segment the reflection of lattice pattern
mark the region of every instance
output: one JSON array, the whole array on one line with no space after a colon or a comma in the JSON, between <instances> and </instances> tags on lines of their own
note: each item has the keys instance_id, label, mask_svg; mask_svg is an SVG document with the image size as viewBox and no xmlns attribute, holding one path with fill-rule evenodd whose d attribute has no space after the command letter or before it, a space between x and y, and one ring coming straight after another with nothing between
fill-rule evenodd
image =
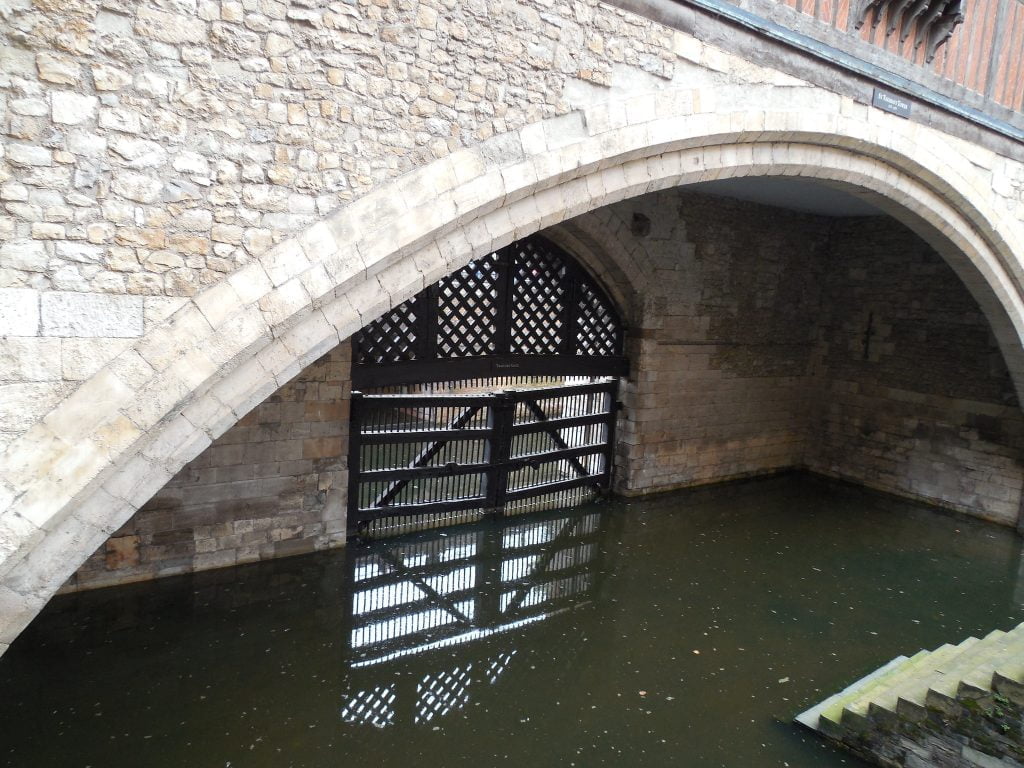
<instances>
[{"instance_id":1,"label":"reflection of lattice pattern","mask_svg":"<svg viewBox=\"0 0 1024 768\"><path fill-rule=\"evenodd\" d=\"M582 283L578 286L579 296L577 306L578 310L577 325L577 341L575 353L582 356L608 356L616 354L619 346L618 333L619 322L607 300L589 285Z\"/></svg>"},{"instance_id":2,"label":"reflection of lattice pattern","mask_svg":"<svg viewBox=\"0 0 1024 768\"><path fill-rule=\"evenodd\" d=\"M538 254L528 240L517 252L513 267L512 294L512 319L510 352L525 354L557 354L563 351L565 332L564 306L567 283L565 279L566 269L561 259L553 253Z\"/></svg>"},{"instance_id":3,"label":"reflection of lattice pattern","mask_svg":"<svg viewBox=\"0 0 1024 768\"><path fill-rule=\"evenodd\" d=\"M426 675L417 686L417 699L415 723L427 723L438 717L442 717L455 710L460 709L469 701L469 687L471 680L472 663L463 667L457 667L449 672Z\"/></svg>"},{"instance_id":4,"label":"reflection of lattice pattern","mask_svg":"<svg viewBox=\"0 0 1024 768\"><path fill-rule=\"evenodd\" d=\"M498 657L490 661L486 670L486 678L490 684L494 684L500 676L507 668L511 660L518 651L514 650L513 651L500 654Z\"/></svg>"},{"instance_id":5,"label":"reflection of lattice pattern","mask_svg":"<svg viewBox=\"0 0 1024 768\"><path fill-rule=\"evenodd\" d=\"M417 298L415 297L389 311L375 322L363 328L356 336L356 362L361 364L374 363L386 363L416 359L417 339L416 327L417 319Z\"/></svg>"},{"instance_id":6,"label":"reflection of lattice pattern","mask_svg":"<svg viewBox=\"0 0 1024 768\"><path fill-rule=\"evenodd\" d=\"M366 724L381 728L393 723L395 715L393 706L396 696L395 685L385 686L381 685L372 689L362 690L347 696L341 710L341 717L344 722L354 724Z\"/></svg>"},{"instance_id":7,"label":"reflection of lattice pattern","mask_svg":"<svg viewBox=\"0 0 1024 768\"><path fill-rule=\"evenodd\" d=\"M496 353L496 336L499 306L499 276L497 253L474 261L459 271L441 280L438 284L438 329L437 348L439 356L449 358L469 357Z\"/></svg>"},{"instance_id":8,"label":"reflection of lattice pattern","mask_svg":"<svg viewBox=\"0 0 1024 768\"><path fill-rule=\"evenodd\" d=\"M533 587L522 602L519 608L529 608L551 600L563 599L575 595L588 589L591 583L591 573L585 573L572 576L551 580Z\"/></svg>"}]
</instances>

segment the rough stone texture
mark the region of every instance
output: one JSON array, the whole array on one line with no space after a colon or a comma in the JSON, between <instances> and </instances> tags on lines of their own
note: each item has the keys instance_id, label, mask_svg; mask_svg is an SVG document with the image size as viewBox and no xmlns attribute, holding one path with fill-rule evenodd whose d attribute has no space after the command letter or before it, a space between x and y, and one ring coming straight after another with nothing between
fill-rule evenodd
<instances>
[{"instance_id":1,"label":"rough stone texture","mask_svg":"<svg viewBox=\"0 0 1024 768\"><path fill-rule=\"evenodd\" d=\"M880 706L870 707L866 715L852 718L844 714L839 723L818 722L820 732L843 747L872 763L889 768L1020 768L1024 763L1024 743L1020 740L1024 721L1024 685L1019 680L1020 665L1005 657L1005 651L995 672L989 667L984 673L974 674L970 682L962 678L955 691L939 692L931 688L924 696L908 695L893 707ZM959 669L956 677L970 674L971 670ZM1012 640L1007 640L1006 648L1011 651L1014 647Z\"/></svg>"},{"instance_id":2,"label":"rough stone texture","mask_svg":"<svg viewBox=\"0 0 1024 768\"><path fill-rule=\"evenodd\" d=\"M1012 524L1021 498L1024 423L1008 373L980 308L950 267L920 239L888 217L828 218L677 190L643 196L575 219L549 233L596 271L627 316L633 373L622 391L626 407L618 436L618 490L638 494L801 467ZM265 401L181 471L81 568L65 589L77 589L213 567L341 544L344 534L345 478L349 345L347 340ZM873 330L865 358L864 341L870 315Z\"/></svg>"},{"instance_id":3,"label":"rough stone texture","mask_svg":"<svg viewBox=\"0 0 1024 768\"><path fill-rule=\"evenodd\" d=\"M143 301L141 297L127 296L109 296L63 292L50 292L41 295L41 315L43 336L91 337L133 337L141 335L143 324Z\"/></svg>"},{"instance_id":4,"label":"rough stone texture","mask_svg":"<svg viewBox=\"0 0 1024 768\"><path fill-rule=\"evenodd\" d=\"M828 266L823 272L821 331L822 370L829 383L819 393L821 427L806 453L806 464L816 471L934 502L1013 526L1018 518L1024 473L1024 421L1014 387L985 317L952 269L924 243L896 223L883 219L835 223L832 229Z\"/></svg>"},{"instance_id":5,"label":"rough stone texture","mask_svg":"<svg viewBox=\"0 0 1024 768\"><path fill-rule=\"evenodd\" d=\"M815 319L820 307L819 269L829 227L824 219L693 194L665 192L620 204L593 215L595 241L612 233L627 250L642 251L644 281L642 305L631 321L630 339L633 373L624 395L626 417L619 436L620 491L636 494L756 474L801 465L809 427L805 404L814 384Z\"/></svg>"},{"instance_id":6,"label":"rough stone texture","mask_svg":"<svg viewBox=\"0 0 1024 768\"><path fill-rule=\"evenodd\" d=\"M365 3L316 9L289 19L287 6L268 1L242 17L215 4L79 2L19 4L2 10L0 121L11 139L0 145L0 185L13 182L0 214L0 240L45 237L47 272L0 269L0 287L144 296L145 333L126 348L120 338L96 348L97 371L74 386L51 377L66 364L55 360L35 385L56 406L0 431L0 648L11 640L90 552L212 441L307 366L382 312L474 256L583 212L649 192L729 175L799 175L873 191L882 207L909 222L962 273L985 311L1018 387L1024 382L1024 270L1017 254L1024 252L1024 164L997 151L870 108L860 98L817 87L591 0L568 4L455 5L419 15L420 4ZM95 123L52 124L52 92L73 89L38 79L37 52L53 52L83 62L83 95L100 98ZM108 150L114 133L144 139L165 149L154 165L134 168ZM140 7L191 19L174 19L173 34L191 40L202 20L209 44L164 42L137 16ZM91 67L105 62L132 75L122 90L90 92ZM295 40L294 50L250 64L271 33ZM212 239L213 223L243 227L242 247ZM182 150L208 158L210 179L198 164L172 167ZM113 189L118 186L148 200L150 178L163 184L154 202L131 199Z\"/></svg>"},{"instance_id":7,"label":"rough stone texture","mask_svg":"<svg viewBox=\"0 0 1024 768\"><path fill-rule=\"evenodd\" d=\"M626 266L643 275L639 297L630 305L632 375L625 391L626 414L619 436L619 490L632 495L799 466L1008 524L1016 523L1024 477L1024 424L1010 375L979 306L952 269L923 241L887 216L831 219L677 191L638 198L577 219L561 229L588 235L597 253L624 250ZM870 317L872 331L866 358L864 341Z\"/></svg>"},{"instance_id":8,"label":"rough stone texture","mask_svg":"<svg viewBox=\"0 0 1024 768\"><path fill-rule=\"evenodd\" d=\"M90 557L63 588L68 591L112 585L302 553L340 545L345 540L348 424L350 343L343 343L272 395L179 472L175 477Z\"/></svg>"}]
</instances>

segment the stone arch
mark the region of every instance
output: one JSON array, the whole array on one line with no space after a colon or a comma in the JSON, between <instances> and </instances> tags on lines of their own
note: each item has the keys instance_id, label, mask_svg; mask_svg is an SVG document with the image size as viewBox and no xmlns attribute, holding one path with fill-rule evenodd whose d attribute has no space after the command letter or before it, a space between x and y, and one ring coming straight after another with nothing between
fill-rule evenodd
<instances>
[{"instance_id":1,"label":"stone arch","mask_svg":"<svg viewBox=\"0 0 1024 768\"><path fill-rule=\"evenodd\" d=\"M871 110L839 115L837 97L823 92L794 111L717 113L693 108L695 104L714 105L714 90L652 92L528 126L435 161L358 200L200 294L96 374L6 450L0 486L0 652L14 639L83 560L184 465L252 408L305 367L370 320L475 257L581 213L648 192L718 178L743 175L802 175L867 191L950 260L987 315L1020 391L1024 382L1024 299L1021 291L1024 245L1020 223L998 208L987 177L935 131Z\"/></svg>"}]
</instances>

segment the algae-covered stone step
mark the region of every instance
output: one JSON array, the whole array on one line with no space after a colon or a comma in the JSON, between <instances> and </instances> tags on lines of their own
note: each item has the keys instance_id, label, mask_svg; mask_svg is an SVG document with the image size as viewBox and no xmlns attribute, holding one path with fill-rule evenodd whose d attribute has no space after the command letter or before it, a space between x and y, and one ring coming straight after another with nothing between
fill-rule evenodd
<instances>
[{"instance_id":1,"label":"algae-covered stone step","mask_svg":"<svg viewBox=\"0 0 1024 768\"><path fill-rule=\"evenodd\" d=\"M911 664L904 665L897 673L880 680L878 685L863 691L861 696L850 700L846 705L852 715L867 716L871 706L894 713L900 696L918 697L923 700L930 683L935 677L943 674L942 670L954 664L980 642L977 638L970 637L957 645L946 644L934 651L915 655ZM851 723L860 722L852 718Z\"/></svg>"},{"instance_id":2,"label":"algae-covered stone step","mask_svg":"<svg viewBox=\"0 0 1024 768\"><path fill-rule=\"evenodd\" d=\"M967 651L971 643L956 645L945 645L928 654L916 664L906 670L906 673L893 678L890 684L875 693L870 703L895 713L899 697L911 697L918 696L923 700L928 687L928 683L941 667Z\"/></svg>"},{"instance_id":3,"label":"algae-covered stone step","mask_svg":"<svg viewBox=\"0 0 1024 768\"><path fill-rule=\"evenodd\" d=\"M1024 651L1024 633L1019 634L1008 634L1002 638L998 647L994 648L987 654L978 660L978 665L961 675L961 681L979 689L991 690L991 684L992 674L1001 667L1007 667L1016 663L1018 667Z\"/></svg>"},{"instance_id":4,"label":"algae-covered stone step","mask_svg":"<svg viewBox=\"0 0 1024 768\"><path fill-rule=\"evenodd\" d=\"M992 669L979 670L979 674L966 675L964 679L973 684L984 682L987 687L991 687L991 680L980 680L981 674L991 676L991 672L998 672L1005 678L1024 683L1024 626L1008 634L1002 648L992 660L991 665Z\"/></svg>"},{"instance_id":5,"label":"algae-covered stone step","mask_svg":"<svg viewBox=\"0 0 1024 768\"><path fill-rule=\"evenodd\" d=\"M846 688L796 716L795 721L813 730L819 730L827 735L832 735L827 731L840 728L839 722L841 717L842 710L846 702L858 695L860 690L871 683L880 676L888 674L899 668L909 659L905 656L898 656L868 675L852 683Z\"/></svg>"},{"instance_id":6,"label":"algae-covered stone step","mask_svg":"<svg viewBox=\"0 0 1024 768\"><path fill-rule=\"evenodd\" d=\"M866 710L866 701L870 699L875 692L885 687L892 679L907 674L920 660L928 655L928 650L922 650L910 657L898 657L903 660L896 665L886 667L877 674L863 679L852 688L848 689L849 695L837 700L823 712L826 716L838 722L844 712L852 707L852 711L857 714L864 714ZM858 706L864 701L863 707Z\"/></svg>"},{"instance_id":7,"label":"algae-covered stone step","mask_svg":"<svg viewBox=\"0 0 1024 768\"><path fill-rule=\"evenodd\" d=\"M875 684L864 688L857 697L848 701L845 707L856 714L866 714L870 703L876 702L894 688L920 675L922 668L927 666L936 653L955 650L956 646L943 646L935 651L922 650L917 653L898 669L878 679Z\"/></svg>"},{"instance_id":8,"label":"algae-covered stone step","mask_svg":"<svg viewBox=\"0 0 1024 768\"><path fill-rule=\"evenodd\" d=\"M1024 683L1018 678L1005 675L998 669L993 675L992 685L995 692L1007 698L1017 706L1024 708Z\"/></svg>"},{"instance_id":9,"label":"algae-covered stone step","mask_svg":"<svg viewBox=\"0 0 1024 768\"><path fill-rule=\"evenodd\" d=\"M961 654L949 663L942 666L941 673L934 678L930 685L931 690L948 697L955 697L960 683L964 676L975 670L982 669L990 659L996 656L1002 649L1006 640L1006 633L991 633L985 638L974 645L968 653ZM990 678L992 670L988 671Z\"/></svg>"}]
</instances>

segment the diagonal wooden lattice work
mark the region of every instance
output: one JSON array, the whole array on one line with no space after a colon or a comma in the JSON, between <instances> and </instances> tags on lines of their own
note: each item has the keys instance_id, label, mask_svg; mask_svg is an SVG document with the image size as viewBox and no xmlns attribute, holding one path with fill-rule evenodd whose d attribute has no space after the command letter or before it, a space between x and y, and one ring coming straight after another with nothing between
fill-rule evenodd
<instances>
[{"instance_id":1,"label":"diagonal wooden lattice work","mask_svg":"<svg viewBox=\"0 0 1024 768\"><path fill-rule=\"evenodd\" d=\"M515 375L623 375L628 370L623 353L623 326L617 310L605 292L570 255L537 234L475 260L367 325L354 337L353 382L356 389L404 383Z\"/></svg>"}]
</instances>

